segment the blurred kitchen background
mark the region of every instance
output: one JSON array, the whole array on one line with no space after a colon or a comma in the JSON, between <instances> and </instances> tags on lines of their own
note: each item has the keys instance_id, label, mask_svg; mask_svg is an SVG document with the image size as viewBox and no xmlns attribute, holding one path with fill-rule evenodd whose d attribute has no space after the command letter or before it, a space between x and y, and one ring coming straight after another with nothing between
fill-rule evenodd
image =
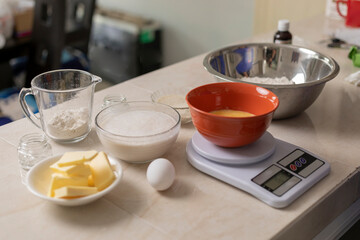
<instances>
[{"instance_id":1,"label":"blurred kitchen background","mask_svg":"<svg viewBox=\"0 0 360 240\"><path fill-rule=\"evenodd\" d=\"M243 40L252 36L271 31L276 32L278 19L289 19L291 23L321 14L332 15L335 4L333 0L299 0L201 0L193 1L189 0L175 1L153 0L66 0L62 1L52 0L0 0L0 116L7 118L1 124L23 117L21 111L15 111L18 107L17 94L22 87L28 87L32 78L41 72L62 68L73 68L86 70L103 78L103 82L97 85L97 91L104 88L209 51ZM271 42L272 38L263 40Z\"/></svg>"}]
</instances>

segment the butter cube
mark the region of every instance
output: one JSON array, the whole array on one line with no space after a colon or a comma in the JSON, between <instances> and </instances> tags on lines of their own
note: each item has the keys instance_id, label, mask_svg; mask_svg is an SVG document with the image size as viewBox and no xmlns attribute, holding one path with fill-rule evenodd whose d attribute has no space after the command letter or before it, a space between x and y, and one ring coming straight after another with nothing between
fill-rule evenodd
<instances>
[{"instance_id":1,"label":"butter cube","mask_svg":"<svg viewBox=\"0 0 360 240\"><path fill-rule=\"evenodd\" d=\"M91 175L93 174L89 175L88 180L88 186L94 187L95 186L94 183L93 175Z\"/></svg>"},{"instance_id":2,"label":"butter cube","mask_svg":"<svg viewBox=\"0 0 360 240\"><path fill-rule=\"evenodd\" d=\"M100 191L104 189L110 185L114 180L115 176L112 169L106 154L103 152L99 152L97 156L91 160L89 164L91 169L94 185Z\"/></svg>"},{"instance_id":3,"label":"butter cube","mask_svg":"<svg viewBox=\"0 0 360 240\"><path fill-rule=\"evenodd\" d=\"M66 186L59 188L54 191L54 197L57 198L71 198L87 196L93 194L97 193L98 191L96 187L78 186Z\"/></svg>"},{"instance_id":4,"label":"butter cube","mask_svg":"<svg viewBox=\"0 0 360 240\"><path fill-rule=\"evenodd\" d=\"M61 167L73 165L83 163L92 159L97 155L97 151L93 150L89 151L83 151L67 152L56 162L59 167Z\"/></svg>"},{"instance_id":5,"label":"butter cube","mask_svg":"<svg viewBox=\"0 0 360 240\"><path fill-rule=\"evenodd\" d=\"M60 167L57 163L53 164L49 167L55 172L65 174L71 176L75 175L76 176L87 176L91 175L91 171L89 165L87 164L82 163L73 165Z\"/></svg>"},{"instance_id":6,"label":"butter cube","mask_svg":"<svg viewBox=\"0 0 360 240\"><path fill-rule=\"evenodd\" d=\"M50 186L48 192L48 196L50 197L54 197L54 191L59 188L66 186L71 186L69 185L76 186L88 186L88 176L73 176L71 177L66 175L55 173L53 173L51 179Z\"/></svg>"}]
</instances>

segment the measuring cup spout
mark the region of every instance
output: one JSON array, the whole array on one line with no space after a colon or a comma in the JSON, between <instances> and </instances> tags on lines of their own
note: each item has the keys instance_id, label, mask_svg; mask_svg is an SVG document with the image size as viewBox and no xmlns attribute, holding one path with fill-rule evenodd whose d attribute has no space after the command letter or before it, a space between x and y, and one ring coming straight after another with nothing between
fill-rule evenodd
<instances>
[{"instance_id":1,"label":"measuring cup spout","mask_svg":"<svg viewBox=\"0 0 360 240\"><path fill-rule=\"evenodd\" d=\"M92 77L92 83L95 84L100 83L102 80L103 79L98 76L94 75L90 76Z\"/></svg>"}]
</instances>

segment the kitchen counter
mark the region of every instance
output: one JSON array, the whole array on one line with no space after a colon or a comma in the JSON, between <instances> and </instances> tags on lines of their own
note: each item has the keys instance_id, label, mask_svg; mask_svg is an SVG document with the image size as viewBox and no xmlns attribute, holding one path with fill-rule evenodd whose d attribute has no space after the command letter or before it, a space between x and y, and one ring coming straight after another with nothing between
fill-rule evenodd
<instances>
[{"instance_id":1,"label":"kitchen counter","mask_svg":"<svg viewBox=\"0 0 360 240\"><path fill-rule=\"evenodd\" d=\"M321 41L327 38L329 20L319 17L297 24L292 24L290 28L294 36L294 44L310 48L331 56L340 64L340 73L336 78L326 84L324 90L314 104L303 113L293 118L273 121L268 131L275 137L299 146L312 152L331 164L331 173L289 206L282 209L275 209L246 193L200 172L187 163L185 147L196 130L191 123L182 126L177 141L165 155L174 164L176 171L176 179L171 188L163 192L157 192L146 182L146 171L148 164L130 164L121 162L124 172L122 182L110 193L98 201L79 207L63 207L52 204L31 194L21 182L17 157L17 145L21 136L27 133L40 131L28 119L22 119L0 127L0 151L2 152L0 174L0 239L204 239L308 239L314 237L327 225L360 197L360 175L358 169L360 165L360 88L346 82L343 78L358 70L347 57L348 50L327 48ZM193 87L216 81L202 67L203 54L187 60L136 78L95 93L94 116L99 111L104 97L108 94L124 94L128 101L149 100L153 91L166 86ZM64 145L51 142L54 155L75 150L104 150L93 128L89 136L80 143ZM273 34L265 34L243 42L271 41Z\"/></svg>"}]
</instances>

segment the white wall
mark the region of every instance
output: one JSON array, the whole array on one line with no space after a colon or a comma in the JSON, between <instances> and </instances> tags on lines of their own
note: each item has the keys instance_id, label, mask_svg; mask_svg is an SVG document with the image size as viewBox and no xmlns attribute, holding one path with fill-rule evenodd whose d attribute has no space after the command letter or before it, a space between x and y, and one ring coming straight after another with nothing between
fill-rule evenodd
<instances>
[{"instance_id":1,"label":"white wall","mask_svg":"<svg viewBox=\"0 0 360 240\"><path fill-rule=\"evenodd\" d=\"M291 23L316 16L320 14L325 14L326 0L300 0L255 0L254 11L254 34L272 31L276 32L277 24L279 19L286 19L290 20L290 32L291 30ZM334 0L327 0L330 1Z\"/></svg>"},{"instance_id":2,"label":"white wall","mask_svg":"<svg viewBox=\"0 0 360 240\"><path fill-rule=\"evenodd\" d=\"M138 15L158 21L161 25L163 30L163 38L164 66L213 50L251 36L253 27L254 3L252 0L180 0L176 1L172 0L97 0L97 4L102 7L123 11Z\"/></svg>"}]
</instances>

